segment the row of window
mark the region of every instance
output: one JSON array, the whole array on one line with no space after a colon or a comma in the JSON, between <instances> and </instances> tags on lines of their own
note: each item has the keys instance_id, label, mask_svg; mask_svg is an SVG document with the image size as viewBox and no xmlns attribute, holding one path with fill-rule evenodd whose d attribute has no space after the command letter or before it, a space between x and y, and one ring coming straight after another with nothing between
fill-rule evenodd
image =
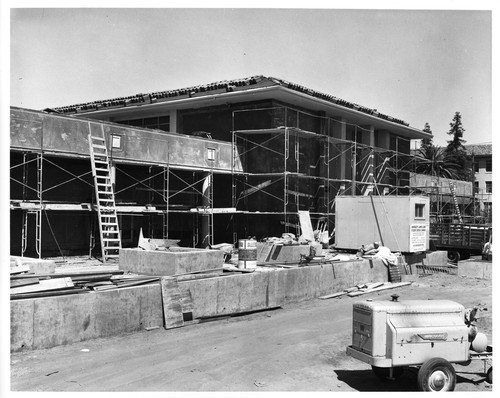
<instances>
[{"instance_id":1,"label":"row of window","mask_svg":"<svg viewBox=\"0 0 500 398\"><path fill-rule=\"evenodd\" d=\"M486 159L486 172L491 172L492 170L492 159ZM479 162L474 162L474 170L476 173L479 172Z\"/></svg>"},{"instance_id":2,"label":"row of window","mask_svg":"<svg viewBox=\"0 0 500 398\"><path fill-rule=\"evenodd\" d=\"M157 116L155 117L144 118L119 121L117 123L138 127L148 128L152 129L156 129L169 132L170 128L170 116Z\"/></svg>"},{"instance_id":3,"label":"row of window","mask_svg":"<svg viewBox=\"0 0 500 398\"><path fill-rule=\"evenodd\" d=\"M487 181L485 182L486 186L485 191L487 193L492 193L492 181ZM475 193L479 193L479 182L477 181L474 182L474 187Z\"/></svg>"}]
</instances>

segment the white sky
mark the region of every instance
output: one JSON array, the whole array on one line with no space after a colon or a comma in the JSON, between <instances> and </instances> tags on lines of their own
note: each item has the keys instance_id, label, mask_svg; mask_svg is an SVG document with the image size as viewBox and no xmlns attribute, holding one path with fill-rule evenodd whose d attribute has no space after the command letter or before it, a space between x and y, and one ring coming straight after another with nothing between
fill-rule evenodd
<instances>
[{"instance_id":1,"label":"white sky","mask_svg":"<svg viewBox=\"0 0 500 398\"><path fill-rule=\"evenodd\" d=\"M10 105L38 109L183 87L257 75L274 76L372 108L401 119L422 130L427 121L435 136L435 144L445 145L450 123L456 110L461 112L467 143L491 142L491 85L492 15L490 10L371 10L313 9L213 8L167 9L79 8L55 9L16 8L11 10L11 36Z\"/></svg>"}]
</instances>

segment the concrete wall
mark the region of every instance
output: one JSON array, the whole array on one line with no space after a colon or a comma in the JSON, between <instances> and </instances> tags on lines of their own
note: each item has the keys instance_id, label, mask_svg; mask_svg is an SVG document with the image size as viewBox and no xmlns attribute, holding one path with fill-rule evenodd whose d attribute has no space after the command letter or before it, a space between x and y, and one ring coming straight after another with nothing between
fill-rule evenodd
<instances>
[{"instance_id":1,"label":"concrete wall","mask_svg":"<svg viewBox=\"0 0 500 398\"><path fill-rule=\"evenodd\" d=\"M439 193L444 194L451 194L450 187L450 182L456 185L456 196L472 196L472 183L467 181L462 181L444 178L440 177L436 177L420 174L410 173L410 186L413 188L419 188L423 189L426 188L430 189L435 187L439 187ZM433 192L429 190L429 192Z\"/></svg>"},{"instance_id":2,"label":"concrete wall","mask_svg":"<svg viewBox=\"0 0 500 398\"><path fill-rule=\"evenodd\" d=\"M492 261L474 260L466 260L464 261L458 261L458 276L464 276L473 278L486 279L492 279Z\"/></svg>"},{"instance_id":3,"label":"concrete wall","mask_svg":"<svg viewBox=\"0 0 500 398\"><path fill-rule=\"evenodd\" d=\"M388 270L380 260L364 260L360 261L336 263L278 270L267 272L255 272L251 274L235 275L216 278L179 282L179 288L189 290L193 299L194 307L193 316L197 318L218 316L279 306L292 302L298 302L341 291L346 288L362 283L388 280Z\"/></svg>"},{"instance_id":4,"label":"concrete wall","mask_svg":"<svg viewBox=\"0 0 500 398\"><path fill-rule=\"evenodd\" d=\"M59 116L25 109L11 108L10 142L11 148L19 150L41 150L69 155L76 157L89 156L89 145L88 141L89 127L97 134L102 134L103 127L112 159L119 161L139 161L144 163L170 165L170 167L191 167L199 169L213 168L215 170L230 172L232 167L233 152L231 143L166 132L161 132L111 123L92 121L64 116ZM111 135L120 137L120 147L111 149ZM216 157L214 161L208 161L207 156L208 147L216 150ZM237 162L235 166L235 171L241 171L241 165Z\"/></svg>"},{"instance_id":5,"label":"concrete wall","mask_svg":"<svg viewBox=\"0 0 500 398\"><path fill-rule=\"evenodd\" d=\"M101 337L105 337L142 330L148 327L164 325L160 284L147 285L93 293L11 301L11 351L47 348ZM289 269L285 269L179 282L179 288L189 290L193 299L193 318L209 317L276 307L287 303L301 301L336 292L360 283L388 280L388 271L381 261L357 261L318 265Z\"/></svg>"},{"instance_id":6,"label":"concrete wall","mask_svg":"<svg viewBox=\"0 0 500 398\"><path fill-rule=\"evenodd\" d=\"M86 340L142 330L147 327L163 325L163 315L161 301L160 285L156 284L91 293L18 300L11 301L11 351L47 348Z\"/></svg>"},{"instance_id":7,"label":"concrete wall","mask_svg":"<svg viewBox=\"0 0 500 398\"><path fill-rule=\"evenodd\" d=\"M165 276L176 275L201 271L208 271L222 268L224 252L217 250L210 250L190 248L171 248L170 251L133 249L124 249L120 250L119 268L124 271L128 271L144 275Z\"/></svg>"}]
</instances>

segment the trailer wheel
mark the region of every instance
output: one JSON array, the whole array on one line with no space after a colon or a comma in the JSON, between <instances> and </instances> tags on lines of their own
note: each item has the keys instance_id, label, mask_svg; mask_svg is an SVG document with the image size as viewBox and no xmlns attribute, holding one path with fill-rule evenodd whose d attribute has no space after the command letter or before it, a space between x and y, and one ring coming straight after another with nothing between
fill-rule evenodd
<instances>
[{"instance_id":1,"label":"trailer wheel","mask_svg":"<svg viewBox=\"0 0 500 398\"><path fill-rule=\"evenodd\" d=\"M432 358L422 365L418 373L418 387L420 391L428 391L432 392L443 391L453 391L456 384L456 374L452 365L446 360L442 358Z\"/></svg>"},{"instance_id":2,"label":"trailer wheel","mask_svg":"<svg viewBox=\"0 0 500 398\"><path fill-rule=\"evenodd\" d=\"M458 262L461 258L460 253L457 251L449 251L448 250L447 255L449 261L454 263L458 263Z\"/></svg>"},{"instance_id":3,"label":"trailer wheel","mask_svg":"<svg viewBox=\"0 0 500 398\"><path fill-rule=\"evenodd\" d=\"M373 366L372 364L372 369L375 375L382 380L389 380L396 379L400 377L403 373L405 368L401 367L393 367L393 372L392 379L390 377L390 369L392 368L388 368Z\"/></svg>"},{"instance_id":4,"label":"trailer wheel","mask_svg":"<svg viewBox=\"0 0 500 398\"><path fill-rule=\"evenodd\" d=\"M492 365L488 370L486 374L486 381L490 384L492 384Z\"/></svg>"}]
</instances>

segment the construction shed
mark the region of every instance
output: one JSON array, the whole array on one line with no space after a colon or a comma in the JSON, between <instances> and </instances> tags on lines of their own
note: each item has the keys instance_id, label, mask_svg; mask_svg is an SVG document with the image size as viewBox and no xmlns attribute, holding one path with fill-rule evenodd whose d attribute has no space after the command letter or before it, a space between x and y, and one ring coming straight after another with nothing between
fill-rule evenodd
<instances>
[{"instance_id":1,"label":"construction shed","mask_svg":"<svg viewBox=\"0 0 500 398\"><path fill-rule=\"evenodd\" d=\"M428 133L412 127L403 121L369 108L280 79L262 76L248 78L48 109L38 111L12 107L10 139L11 185L11 254L36 257L85 254L104 257L103 245L106 239L120 242L121 247L136 247L140 228L148 237L178 240L182 246L205 247L221 242L234 243L243 238L273 236L288 232L299 233L298 211L309 211L314 225L321 220L331 232L335 224L336 200L343 195L362 195L373 192L408 196L411 166L410 139L430 138ZM95 176L100 160L96 154L99 147L104 147L111 168L104 172L107 182L100 188ZM105 218L100 212L99 194L113 192L112 215ZM99 229L99 220L120 226L118 236L108 237Z\"/></svg>"},{"instance_id":2,"label":"construction shed","mask_svg":"<svg viewBox=\"0 0 500 398\"><path fill-rule=\"evenodd\" d=\"M338 197L336 203L336 248L356 250L362 246L377 241L383 246L388 247L391 251L409 253L424 252L429 249L429 198L424 196L348 196Z\"/></svg>"}]
</instances>

